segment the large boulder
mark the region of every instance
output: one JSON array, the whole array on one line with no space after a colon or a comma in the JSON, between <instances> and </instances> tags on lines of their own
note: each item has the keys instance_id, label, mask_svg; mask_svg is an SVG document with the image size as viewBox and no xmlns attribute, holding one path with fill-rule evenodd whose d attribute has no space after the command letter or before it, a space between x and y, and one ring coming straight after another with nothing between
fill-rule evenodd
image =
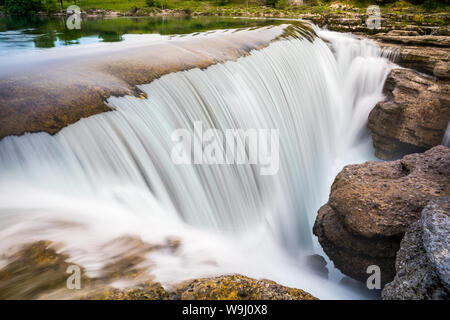
<instances>
[{"instance_id":1,"label":"large boulder","mask_svg":"<svg viewBox=\"0 0 450 320\"><path fill-rule=\"evenodd\" d=\"M385 101L379 102L369 114L368 125L372 133L376 156L385 160L397 158L412 152L421 152L441 143L450 118L450 84L443 82L437 82L420 75L409 69L393 69L388 76L384 86Z\"/></svg>"},{"instance_id":2,"label":"large boulder","mask_svg":"<svg viewBox=\"0 0 450 320\"><path fill-rule=\"evenodd\" d=\"M368 265L378 265L381 270L381 279L383 284L390 282L395 276L395 256L405 232L410 224L418 220L423 209L431 198L444 195L450 193L450 148L443 146L437 146L423 153L407 155L403 159L389 162L381 162L371 161L361 164L346 166L337 176L332 186L328 203L321 207L318 213L313 230L324 250L338 269L348 276L364 282L369 276L366 272Z\"/></svg>"},{"instance_id":3,"label":"large boulder","mask_svg":"<svg viewBox=\"0 0 450 320\"><path fill-rule=\"evenodd\" d=\"M432 199L422 212L421 219L410 226L403 239L398 253L396 259L396 273L395 280L385 286L382 292L382 297L387 300L396 299L450 299L450 264L449 245L448 240L450 236L450 196L445 196L440 198Z\"/></svg>"}]
</instances>

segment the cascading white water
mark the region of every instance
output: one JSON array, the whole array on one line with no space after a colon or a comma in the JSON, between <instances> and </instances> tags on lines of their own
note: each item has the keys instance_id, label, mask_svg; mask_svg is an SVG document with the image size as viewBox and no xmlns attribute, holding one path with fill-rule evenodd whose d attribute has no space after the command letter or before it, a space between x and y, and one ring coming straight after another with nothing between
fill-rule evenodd
<instances>
[{"instance_id":1,"label":"cascading white water","mask_svg":"<svg viewBox=\"0 0 450 320\"><path fill-rule=\"evenodd\" d=\"M450 147L450 121L447 126L446 131L445 131L443 139L441 144L445 146Z\"/></svg>"},{"instance_id":2,"label":"cascading white water","mask_svg":"<svg viewBox=\"0 0 450 320\"><path fill-rule=\"evenodd\" d=\"M98 244L121 234L135 234L150 242L157 242L167 236L179 236L183 244L182 254L175 256L153 255L156 266L151 271L164 283L171 283L191 277L237 272L257 277L263 277L307 290L321 298L350 298L355 296L297 267L299 256L318 250L311 231L317 209L326 201L332 179L343 165L371 159L373 152L365 126L370 109L382 98L382 87L390 67L377 46L368 41L337 33L317 30L320 37L311 42L303 39L281 40L238 60L214 65L204 70L196 69L166 75L139 88L149 96L146 100L130 96L109 98L107 102L114 111L91 116L65 128L53 136L43 133L26 134L20 137L7 137L0 141L0 250L13 243L45 239L62 241L75 259L93 273L103 261L96 249ZM206 126L222 129L272 128L280 130L280 168L278 174L271 176L260 176L255 165L175 165L170 158L172 146L171 133L178 128L192 129L194 121L201 121ZM61 222L77 222L76 227L61 227Z\"/></svg>"}]
</instances>

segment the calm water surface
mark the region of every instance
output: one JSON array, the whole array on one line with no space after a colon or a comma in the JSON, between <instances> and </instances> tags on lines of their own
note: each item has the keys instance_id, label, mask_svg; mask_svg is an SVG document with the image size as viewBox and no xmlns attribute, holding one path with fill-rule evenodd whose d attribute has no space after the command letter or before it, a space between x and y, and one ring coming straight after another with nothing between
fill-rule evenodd
<instances>
[{"instance_id":1,"label":"calm water surface","mask_svg":"<svg viewBox=\"0 0 450 320\"><path fill-rule=\"evenodd\" d=\"M166 36L192 33L220 29L227 29L246 28L276 24L276 20L249 19L222 17L126 17L103 19L92 19L82 18L81 29L68 29L65 18L49 18L1 17L0 22L0 56L9 56L57 47L102 42L117 42L130 40L139 35L149 34Z\"/></svg>"}]
</instances>

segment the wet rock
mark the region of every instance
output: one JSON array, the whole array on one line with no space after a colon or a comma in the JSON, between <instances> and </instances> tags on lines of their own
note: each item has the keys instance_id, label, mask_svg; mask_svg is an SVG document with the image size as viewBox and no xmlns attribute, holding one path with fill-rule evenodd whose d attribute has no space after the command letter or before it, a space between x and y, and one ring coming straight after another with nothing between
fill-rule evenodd
<instances>
[{"instance_id":1,"label":"wet rock","mask_svg":"<svg viewBox=\"0 0 450 320\"><path fill-rule=\"evenodd\" d=\"M55 244L50 241L40 241L24 245L6 258L6 264L0 270L0 299L70 299L145 300L189 299L273 299L298 300L311 300L316 298L302 290L283 286L269 280L258 280L239 275L230 275L211 278L205 278L189 280L176 285L170 290L165 288L148 273L154 265L145 264L147 254L152 251L163 250L173 254L181 245L180 239L168 238L165 243L152 245L144 242L139 238L131 236L124 236L113 240L99 248L103 260L99 263L105 263L98 276L87 276L86 270L80 265L81 277L81 288L77 290L69 290L66 283L69 276L66 269L75 263L70 262L71 258L65 253L58 252Z\"/></svg>"},{"instance_id":2,"label":"wet rock","mask_svg":"<svg viewBox=\"0 0 450 320\"><path fill-rule=\"evenodd\" d=\"M431 198L444 195L450 192L450 148L438 146L421 154L411 154L400 160L388 162L380 162L370 161L363 164L346 166L337 176L332 186L328 203L320 208L315 223L313 230L325 252L334 263L337 268L347 275L358 280L365 282L369 276L366 272L368 266L377 264L380 268L382 285L393 280L395 273L395 255L399 248L401 240L409 225L418 220L423 209Z\"/></svg>"},{"instance_id":3,"label":"wet rock","mask_svg":"<svg viewBox=\"0 0 450 320\"><path fill-rule=\"evenodd\" d=\"M384 86L385 101L379 102L369 114L368 126L372 132L372 136L375 149L375 155L379 158L387 160L397 158L409 153L423 151L440 144L444 136L450 117L450 85L443 82L437 82L422 76L411 70L403 69L393 69L388 76Z\"/></svg>"},{"instance_id":4,"label":"wet rock","mask_svg":"<svg viewBox=\"0 0 450 320\"><path fill-rule=\"evenodd\" d=\"M444 197L432 199L422 212L421 219L410 226L407 231L402 241L396 260L396 275L394 281L386 285L382 292L382 297L387 300L398 299L412 299L416 300L431 299L450 299L450 260L448 239L450 235L450 196L444 196Z\"/></svg>"},{"instance_id":5,"label":"wet rock","mask_svg":"<svg viewBox=\"0 0 450 320\"><path fill-rule=\"evenodd\" d=\"M339 214L327 204L319 208L313 231L318 238L321 245L325 252L339 270L343 273L353 278L365 283L369 276L366 272L368 266L373 265L378 265L381 270L381 279L383 284L391 281L395 273L394 262L395 258L395 254L399 247L399 240L382 238L375 240L369 239L349 231Z\"/></svg>"},{"instance_id":6,"label":"wet rock","mask_svg":"<svg viewBox=\"0 0 450 320\"><path fill-rule=\"evenodd\" d=\"M180 284L171 295L171 299L194 300L316 300L316 298L302 290L283 286L269 280L258 280L239 275L228 275L218 277L197 279Z\"/></svg>"},{"instance_id":7,"label":"wet rock","mask_svg":"<svg viewBox=\"0 0 450 320\"><path fill-rule=\"evenodd\" d=\"M345 276L339 281L339 285L346 287L351 290L355 292L358 292L364 294L367 298L372 299L380 300L381 298L381 289L368 289L367 284L353 279L349 277Z\"/></svg>"},{"instance_id":8,"label":"wet rock","mask_svg":"<svg viewBox=\"0 0 450 320\"><path fill-rule=\"evenodd\" d=\"M7 258L8 263L0 271L0 299L36 299L41 295L51 291L66 288L66 282L69 275L66 271L69 265L75 265L69 262L69 258L67 255L58 253L56 247L49 241L39 241L24 246L15 253ZM87 278L83 277L82 280L88 282Z\"/></svg>"},{"instance_id":9,"label":"wet rock","mask_svg":"<svg viewBox=\"0 0 450 320\"><path fill-rule=\"evenodd\" d=\"M320 276L326 278L328 278L328 274L329 272L326 266L327 264L326 260L322 256L317 254L312 254L314 255L310 255L306 256L306 265L311 271Z\"/></svg>"},{"instance_id":10,"label":"wet rock","mask_svg":"<svg viewBox=\"0 0 450 320\"><path fill-rule=\"evenodd\" d=\"M152 278L147 272L150 266L149 261L146 256L149 252L162 249L162 245L153 245L143 242L140 238L131 236L122 236L111 241L104 245L99 249L108 260L109 262L102 267L100 278L106 282L119 279L128 279L142 282L151 280Z\"/></svg>"}]
</instances>

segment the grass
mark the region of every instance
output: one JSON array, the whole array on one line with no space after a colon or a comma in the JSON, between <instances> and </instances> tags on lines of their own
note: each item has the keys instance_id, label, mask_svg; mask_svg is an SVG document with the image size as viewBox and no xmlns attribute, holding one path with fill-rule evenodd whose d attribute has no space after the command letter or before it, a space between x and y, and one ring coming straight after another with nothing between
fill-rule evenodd
<instances>
[{"instance_id":1,"label":"grass","mask_svg":"<svg viewBox=\"0 0 450 320\"><path fill-rule=\"evenodd\" d=\"M293 16L304 13L320 14L329 12L344 13L348 11L347 8L351 7L353 12L365 13L367 6L376 4L376 0L344 0L336 1L314 0L304 0L304 5L300 6L290 7L284 9L262 6L260 0L223 0L191 0L187 1L179 0L159 0L158 3L164 3L164 7L159 9L172 9L183 10L189 13L194 13L206 15L237 16L243 16L247 15L254 16L266 15L279 16ZM134 8L142 8L146 13L156 9L154 8L149 8L145 0L64 0L64 6L67 7L72 4L76 4L84 10L95 9L103 9L121 12L126 12ZM450 6L439 3L435 9L426 8L421 5L411 5L408 1L400 0L380 7L382 12L390 12L400 14L412 13L413 14L421 14L431 12L450 12ZM338 3L342 7L336 7Z\"/></svg>"},{"instance_id":2,"label":"grass","mask_svg":"<svg viewBox=\"0 0 450 320\"><path fill-rule=\"evenodd\" d=\"M141 8L147 7L145 0L78 0L76 3L79 7L83 9L106 9L120 11L127 11L134 7ZM64 0L64 6L67 7L70 5L76 4L75 1L68 1Z\"/></svg>"}]
</instances>

